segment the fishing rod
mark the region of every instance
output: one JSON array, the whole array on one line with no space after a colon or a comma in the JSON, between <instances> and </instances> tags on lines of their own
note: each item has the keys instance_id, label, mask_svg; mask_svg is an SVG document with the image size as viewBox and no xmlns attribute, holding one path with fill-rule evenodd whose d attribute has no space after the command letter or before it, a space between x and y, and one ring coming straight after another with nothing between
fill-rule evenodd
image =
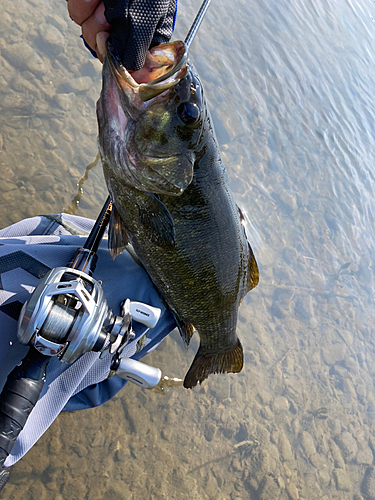
<instances>
[{"instance_id":1,"label":"fishing rod","mask_svg":"<svg viewBox=\"0 0 375 500\"><path fill-rule=\"evenodd\" d=\"M188 33L184 41L187 51L190 47L192 42L196 35L205 15L209 6L211 2L211 0L204 0L198 12Z\"/></svg>"},{"instance_id":2,"label":"fishing rod","mask_svg":"<svg viewBox=\"0 0 375 500\"><path fill-rule=\"evenodd\" d=\"M72 363L82 354L92 351L100 353L100 358L111 355L110 375L115 373L124 379L146 388L155 388L161 380L161 370L122 356L125 347L135 336L131 326L133 319L152 329L158 322L161 311L157 308L127 299L122 303L120 316L115 315L108 307L101 285L92 277L98 260L97 251L110 219L112 204L110 197L108 197L90 233L83 246L77 249L67 267L58 267L53 269L44 276L29 300L23 306L19 318L17 336L21 344L29 346L29 351L22 361L8 376L0 396L0 492L9 479L9 471L2 468L27 420L39 398L45 382L48 363L53 356L68 364ZM185 39L185 45L188 50L201 24L211 0L204 0Z\"/></svg>"}]
</instances>

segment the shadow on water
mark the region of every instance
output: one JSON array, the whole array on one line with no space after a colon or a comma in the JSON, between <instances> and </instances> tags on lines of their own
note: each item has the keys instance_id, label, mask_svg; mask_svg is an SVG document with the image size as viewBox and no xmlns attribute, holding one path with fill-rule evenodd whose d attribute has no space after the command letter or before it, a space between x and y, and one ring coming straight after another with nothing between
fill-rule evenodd
<instances>
[{"instance_id":1,"label":"shadow on water","mask_svg":"<svg viewBox=\"0 0 375 500\"><path fill-rule=\"evenodd\" d=\"M372 53L375 7L371 2L265 2L261 0L227 2L214 0L193 46L191 58L203 81L235 199L250 221L249 237L260 267L261 283L245 299L241 307L238 333L245 350L245 367L241 374L211 377L202 386L188 392L181 387L168 388L163 396L128 386L110 402L94 410L61 415L37 444L15 467L2 499L142 499L361 500L375 498L375 404L374 291L374 104L372 92L375 73ZM79 31L69 20L64 2L37 0L3 1L0 8L0 81L2 90L0 103L1 227L40 213L60 213L64 208L94 219L107 195L100 167L91 169L77 209L77 185L85 176L97 152L95 106L100 90L100 63L89 58L78 37ZM197 340L186 353L176 331L146 360L171 376L183 378L197 348ZM176 37L184 38L200 3L180 1Z\"/></svg>"}]
</instances>

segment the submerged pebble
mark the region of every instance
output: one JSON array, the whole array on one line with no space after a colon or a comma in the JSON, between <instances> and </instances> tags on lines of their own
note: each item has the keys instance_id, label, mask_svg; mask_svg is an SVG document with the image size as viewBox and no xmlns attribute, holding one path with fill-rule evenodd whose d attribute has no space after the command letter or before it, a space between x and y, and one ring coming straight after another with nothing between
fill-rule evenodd
<instances>
[{"instance_id":1,"label":"submerged pebble","mask_svg":"<svg viewBox=\"0 0 375 500\"><path fill-rule=\"evenodd\" d=\"M373 467L368 467L365 472L361 487L362 492L366 495L367 500L375 500L375 468Z\"/></svg>"},{"instance_id":2,"label":"submerged pebble","mask_svg":"<svg viewBox=\"0 0 375 500\"><path fill-rule=\"evenodd\" d=\"M287 399L283 396L278 396L274 398L272 405L274 411L283 411L288 410L289 406L289 403Z\"/></svg>"},{"instance_id":3,"label":"submerged pebble","mask_svg":"<svg viewBox=\"0 0 375 500\"><path fill-rule=\"evenodd\" d=\"M322 351L324 362L328 365L333 365L340 362L344 360L346 351L346 347L344 343L337 343L335 344L323 347Z\"/></svg>"},{"instance_id":4,"label":"submerged pebble","mask_svg":"<svg viewBox=\"0 0 375 500\"><path fill-rule=\"evenodd\" d=\"M19 42L2 49L2 55L15 67L20 70L28 70L32 73L39 76L46 74L48 70L44 62L37 52L33 51L31 46L24 42Z\"/></svg>"},{"instance_id":5,"label":"submerged pebble","mask_svg":"<svg viewBox=\"0 0 375 500\"><path fill-rule=\"evenodd\" d=\"M350 461L356 454L358 450L357 444L355 439L354 438L350 433L345 431L341 435L336 438L336 441L341 450L342 451L345 458Z\"/></svg>"},{"instance_id":6,"label":"submerged pebble","mask_svg":"<svg viewBox=\"0 0 375 500\"><path fill-rule=\"evenodd\" d=\"M350 479L347 474L343 469L334 469L333 471L333 475L336 485L337 489L340 491L350 491L352 487Z\"/></svg>"},{"instance_id":7,"label":"submerged pebble","mask_svg":"<svg viewBox=\"0 0 375 500\"><path fill-rule=\"evenodd\" d=\"M74 93L70 91L70 93L57 94L54 96L54 100L59 107L65 111L67 111L71 110L74 104L75 98L76 97Z\"/></svg>"},{"instance_id":8,"label":"submerged pebble","mask_svg":"<svg viewBox=\"0 0 375 500\"><path fill-rule=\"evenodd\" d=\"M296 486L293 482L289 482L286 487L288 494L292 500L299 500L300 498L298 490Z\"/></svg>"},{"instance_id":9,"label":"submerged pebble","mask_svg":"<svg viewBox=\"0 0 375 500\"><path fill-rule=\"evenodd\" d=\"M39 33L43 42L48 44L54 46L55 53L59 53L63 49L64 43L64 38L62 34L59 29L52 25L46 23L42 23L39 27Z\"/></svg>"}]
</instances>

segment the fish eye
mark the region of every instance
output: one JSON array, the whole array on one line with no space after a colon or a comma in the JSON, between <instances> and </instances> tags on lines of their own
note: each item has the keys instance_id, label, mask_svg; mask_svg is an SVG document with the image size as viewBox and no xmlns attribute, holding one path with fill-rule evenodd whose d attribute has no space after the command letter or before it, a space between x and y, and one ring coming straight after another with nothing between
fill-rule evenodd
<instances>
[{"instance_id":1,"label":"fish eye","mask_svg":"<svg viewBox=\"0 0 375 500\"><path fill-rule=\"evenodd\" d=\"M179 105L177 109L177 112L179 116L183 123L187 125L191 125L195 124L198 120L200 116L200 109L195 103L185 102Z\"/></svg>"}]
</instances>

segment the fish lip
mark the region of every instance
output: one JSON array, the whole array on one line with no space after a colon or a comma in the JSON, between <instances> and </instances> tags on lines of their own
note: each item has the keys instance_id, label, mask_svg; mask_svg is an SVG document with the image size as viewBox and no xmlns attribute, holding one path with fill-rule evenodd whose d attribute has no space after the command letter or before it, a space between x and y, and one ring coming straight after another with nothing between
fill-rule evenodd
<instances>
[{"instance_id":1,"label":"fish lip","mask_svg":"<svg viewBox=\"0 0 375 500\"><path fill-rule=\"evenodd\" d=\"M156 79L146 83L138 84L122 64L115 51L108 37L106 44L106 55L111 73L117 84L122 87L120 79L124 81L135 91L138 92L141 101L146 102L178 84L185 75L188 67L188 53L186 45L181 41L175 42L177 49L177 61L169 72Z\"/></svg>"},{"instance_id":2,"label":"fish lip","mask_svg":"<svg viewBox=\"0 0 375 500\"><path fill-rule=\"evenodd\" d=\"M135 89L139 87L139 84L133 79L131 75L125 68L122 64L115 51L109 37L106 43L106 48L105 55L109 64L110 70L113 77L118 84L119 82L119 77L126 81L129 85Z\"/></svg>"}]
</instances>

